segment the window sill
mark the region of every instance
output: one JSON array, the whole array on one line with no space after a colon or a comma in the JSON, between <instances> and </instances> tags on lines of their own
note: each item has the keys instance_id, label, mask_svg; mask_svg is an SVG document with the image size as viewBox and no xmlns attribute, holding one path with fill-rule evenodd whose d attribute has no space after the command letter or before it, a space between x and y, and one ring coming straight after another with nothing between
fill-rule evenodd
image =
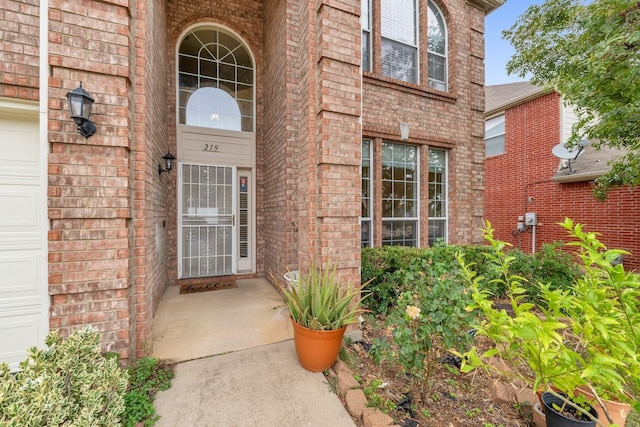
<instances>
[{"instance_id":1,"label":"window sill","mask_svg":"<svg viewBox=\"0 0 640 427\"><path fill-rule=\"evenodd\" d=\"M431 87L406 82L377 74L371 72L363 71L363 83L369 84L381 87L388 88L411 94L453 103L457 102L457 97L454 90L450 90L449 92L445 92L430 88Z\"/></svg>"}]
</instances>

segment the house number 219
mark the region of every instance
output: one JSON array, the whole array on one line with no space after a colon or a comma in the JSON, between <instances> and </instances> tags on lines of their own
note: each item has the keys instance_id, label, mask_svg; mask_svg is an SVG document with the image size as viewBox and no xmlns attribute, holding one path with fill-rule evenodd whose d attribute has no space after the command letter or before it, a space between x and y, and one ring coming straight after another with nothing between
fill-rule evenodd
<instances>
[{"instance_id":1,"label":"house number 219","mask_svg":"<svg viewBox=\"0 0 640 427\"><path fill-rule=\"evenodd\" d=\"M219 152L220 150L220 146L216 144L206 144L206 143L202 145L202 151L215 152Z\"/></svg>"}]
</instances>

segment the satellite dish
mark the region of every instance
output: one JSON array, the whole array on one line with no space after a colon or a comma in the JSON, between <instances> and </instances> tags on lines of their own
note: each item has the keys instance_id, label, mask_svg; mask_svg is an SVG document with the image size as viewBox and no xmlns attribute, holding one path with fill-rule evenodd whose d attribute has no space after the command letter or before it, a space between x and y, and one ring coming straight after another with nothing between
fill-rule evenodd
<instances>
[{"instance_id":1,"label":"satellite dish","mask_svg":"<svg viewBox=\"0 0 640 427\"><path fill-rule=\"evenodd\" d=\"M584 148L588 145L590 141L586 139L583 139L577 144L573 147L569 148L562 143L558 144L552 148L552 154L556 157L560 159L566 161L562 163L561 168L569 167L571 175L574 171L572 168L571 162L576 160L580 155L584 153Z\"/></svg>"}]
</instances>

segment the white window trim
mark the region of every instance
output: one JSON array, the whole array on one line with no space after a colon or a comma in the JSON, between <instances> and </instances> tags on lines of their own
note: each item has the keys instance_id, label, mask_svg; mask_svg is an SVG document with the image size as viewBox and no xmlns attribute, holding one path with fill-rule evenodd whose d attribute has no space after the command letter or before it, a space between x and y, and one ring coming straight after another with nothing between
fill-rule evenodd
<instances>
[{"instance_id":1,"label":"white window trim","mask_svg":"<svg viewBox=\"0 0 640 427\"><path fill-rule=\"evenodd\" d=\"M381 40L380 51L380 59L382 62L382 45L386 39L387 40L414 48L416 52L415 67L415 81L408 81L400 79L381 73L383 76L412 84L420 84L420 50L421 52L420 43L420 0L413 0L415 9L414 16L415 45L410 44L405 41L393 39L394 38L385 37L382 33L382 20L383 20L381 3L379 2L381 20L380 21L380 26L379 31Z\"/></svg>"},{"instance_id":2,"label":"white window trim","mask_svg":"<svg viewBox=\"0 0 640 427\"><path fill-rule=\"evenodd\" d=\"M439 83L443 83L445 88L444 92L449 90L448 79L449 70L448 55L449 48L448 35L448 30L446 20L442 11L433 1L429 0L428 2L427 9L431 8L438 12L438 13L442 18L445 46L445 55L430 50L427 42L427 56L432 55L438 56L444 58L445 66L445 81L443 82L435 79L430 76L427 76L427 84L430 88L430 81L432 80ZM429 29L427 24L427 38Z\"/></svg>"},{"instance_id":3,"label":"white window trim","mask_svg":"<svg viewBox=\"0 0 640 427\"><path fill-rule=\"evenodd\" d=\"M445 195L446 197L444 207L445 213L445 217L434 217L428 216L428 222L431 220L444 220L444 242L447 243L449 242L448 236L449 216L449 162L448 164L449 151L444 149L438 148L429 148L429 152L432 150L436 150L444 152L444 160L445 170L444 175ZM429 236L427 236L427 241L429 240ZM429 158L429 154L428 152L427 158ZM428 204L430 199L428 199L427 202ZM427 209L427 213L429 213L428 208ZM426 184L429 185L430 181Z\"/></svg>"},{"instance_id":4,"label":"white window trim","mask_svg":"<svg viewBox=\"0 0 640 427\"><path fill-rule=\"evenodd\" d=\"M419 248L421 240L420 226L421 222L420 218L421 210L420 196L421 192L420 187L420 178L421 174L420 165L420 146L393 141L388 141L383 141L383 144L405 145L417 148L416 149L416 157L417 161L416 170L416 202L415 211L416 209L415 217L404 217L400 218L386 217L385 218L381 212L381 223L395 221L411 221L415 220L416 226L416 247ZM382 166L382 160L381 158L380 166ZM382 186L382 179L381 184Z\"/></svg>"}]
</instances>

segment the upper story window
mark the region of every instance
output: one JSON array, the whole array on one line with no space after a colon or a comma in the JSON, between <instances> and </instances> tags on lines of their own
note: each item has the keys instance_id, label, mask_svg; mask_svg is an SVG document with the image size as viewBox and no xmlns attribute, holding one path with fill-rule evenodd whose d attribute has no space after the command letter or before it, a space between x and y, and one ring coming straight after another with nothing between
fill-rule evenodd
<instances>
[{"instance_id":1,"label":"upper story window","mask_svg":"<svg viewBox=\"0 0 640 427\"><path fill-rule=\"evenodd\" d=\"M179 123L210 128L252 132L254 128L254 75L253 62L250 54L243 42L230 32L219 27L203 26L190 31L185 36L180 44L178 55L178 109Z\"/></svg>"},{"instance_id":2,"label":"upper story window","mask_svg":"<svg viewBox=\"0 0 640 427\"><path fill-rule=\"evenodd\" d=\"M364 71L379 73L384 76L406 82L430 87L442 91L448 91L448 37L445 19L440 9L430 0L381 0L372 4L372 0L361 0L362 46L362 66ZM427 11L427 28L421 28L420 9ZM426 72L420 70L421 57L426 59L427 68ZM380 46L379 51L374 51L374 46ZM373 43L374 38L380 43Z\"/></svg>"},{"instance_id":3,"label":"upper story window","mask_svg":"<svg viewBox=\"0 0 640 427\"><path fill-rule=\"evenodd\" d=\"M361 0L361 12L362 34L362 67L364 71L371 71L371 17L370 0Z\"/></svg>"},{"instance_id":4,"label":"upper story window","mask_svg":"<svg viewBox=\"0 0 640 427\"><path fill-rule=\"evenodd\" d=\"M486 157L492 156L505 153L505 117L504 114L485 121L485 153Z\"/></svg>"},{"instance_id":5,"label":"upper story window","mask_svg":"<svg viewBox=\"0 0 640 427\"><path fill-rule=\"evenodd\" d=\"M428 33L427 37L428 53L428 85L436 90L447 91L447 33L444 19L439 9L430 1L428 3Z\"/></svg>"},{"instance_id":6,"label":"upper story window","mask_svg":"<svg viewBox=\"0 0 640 427\"><path fill-rule=\"evenodd\" d=\"M412 83L418 83L418 13L417 0L381 0L381 69L383 75Z\"/></svg>"}]
</instances>

